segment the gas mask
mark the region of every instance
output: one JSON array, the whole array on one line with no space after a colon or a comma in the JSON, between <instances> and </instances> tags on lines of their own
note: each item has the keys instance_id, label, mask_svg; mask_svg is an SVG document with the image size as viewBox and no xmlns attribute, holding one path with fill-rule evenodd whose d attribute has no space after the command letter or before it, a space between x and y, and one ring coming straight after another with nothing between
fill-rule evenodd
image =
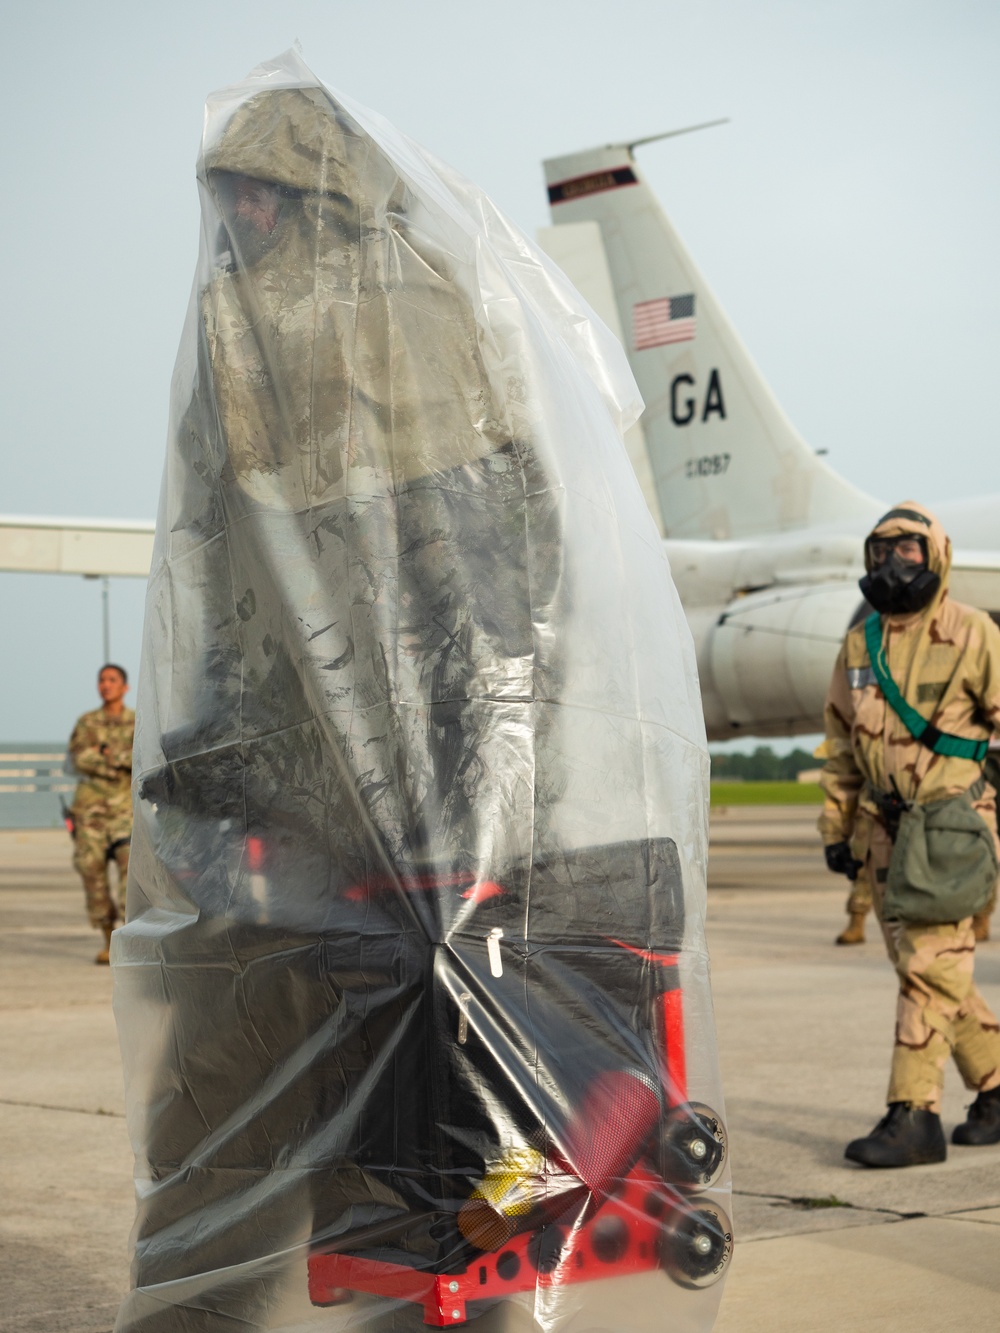
<instances>
[{"instance_id":1,"label":"gas mask","mask_svg":"<svg viewBox=\"0 0 1000 1333\"><path fill-rule=\"evenodd\" d=\"M272 183L225 172L214 172L213 182L224 221L222 231L225 239L218 246L220 251L228 249L232 260L242 269L253 269L279 244L289 219L298 208L298 193Z\"/></svg>"},{"instance_id":2,"label":"gas mask","mask_svg":"<svg viewBox=\"0 0 1000 1333\"><path fill-rule=\"evenodd\" d=\"M927 563L904 560L894 549L885 560L860 579L859 587L869 604L880 614L908 614L922 610L930 603L940 586L940 576L929 569Z\"/></svg>"}]
</instances>

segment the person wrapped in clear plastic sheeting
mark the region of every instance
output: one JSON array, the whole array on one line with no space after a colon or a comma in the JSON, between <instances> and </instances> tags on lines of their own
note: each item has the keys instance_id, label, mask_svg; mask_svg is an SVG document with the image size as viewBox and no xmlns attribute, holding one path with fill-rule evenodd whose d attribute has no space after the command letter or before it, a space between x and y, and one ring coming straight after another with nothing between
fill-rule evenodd
<instances>
[{"instance_id":1,"label":"person wrapped in clear plastic sheeting","mask_svg":"<svg viewBox=\"0 0 1000 1333\"><path fill-rule=\"evenodd\" d=\"M726 1151L703 934L707 763L693 650L657 536L620 438L641 407L621 350L554 268L473 188L373 115L332 94L291 54L210 99L199 172L204 226L198 277L174 381L171 436L147 607L136 753L136 816L127 925L115 937L116 999L138 1176L132 1290L119 1313L118 1333L222 1333L238 1329L412 1329L475 1324L479 1330L585 1330L710 1329L731 1247Z\"/></svg>"}]
</instances>

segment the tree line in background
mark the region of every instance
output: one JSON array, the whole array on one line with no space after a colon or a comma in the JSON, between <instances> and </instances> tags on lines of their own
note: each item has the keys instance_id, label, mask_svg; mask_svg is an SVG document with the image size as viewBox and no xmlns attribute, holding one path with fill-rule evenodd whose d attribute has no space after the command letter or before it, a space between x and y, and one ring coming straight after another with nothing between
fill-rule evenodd
<instances>
[{"instance_id":1,"label":"tree line in background","mask_svg":"<svg viewBox=\"0 0 1000 1333\"><path fill-rule=\"evenodd\" d=\"M733 753L711 755L711 778L716 780L771 781L794 781L801 770L815 769L822 764L810 752L798 748L787 754L777 755L770 746L758 746L751 754Z\"/></svg>"}]
</instances>

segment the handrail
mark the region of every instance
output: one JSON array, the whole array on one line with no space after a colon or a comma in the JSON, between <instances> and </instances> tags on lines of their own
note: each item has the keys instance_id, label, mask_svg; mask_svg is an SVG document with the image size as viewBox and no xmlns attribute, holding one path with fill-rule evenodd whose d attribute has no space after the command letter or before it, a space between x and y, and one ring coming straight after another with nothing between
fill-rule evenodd
<instances>
[{"instance_id":1,"label":"handrail","mask_svg":"<svg viewBox=\"0 0 1000 1333\"><path fill-rule=\"evenodd\" d=\"M51 793L58 794L72 792L75 787L75 778L65 770L67 756L64 750L45 753L31 752L0 752L0 793Z\"/></svg>"}]
</instances>

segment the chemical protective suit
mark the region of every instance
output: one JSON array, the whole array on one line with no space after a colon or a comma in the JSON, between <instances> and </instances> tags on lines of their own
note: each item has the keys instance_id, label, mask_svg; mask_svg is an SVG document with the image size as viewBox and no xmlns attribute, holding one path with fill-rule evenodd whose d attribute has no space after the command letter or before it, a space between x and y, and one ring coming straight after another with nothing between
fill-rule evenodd
<instances>
[{"instance_id":1,"label":"chemical protective suit","mask_svg":"<svg viewBox=\"0 0 1000 1333\"><path fill-rule=\"evenodd\" d=\"M845 869L852 856L870 885L889 954L899 976L900 986L888 1102L939 1115L945 1065L952 1053L967 1087L982 1094L1000 1086L1000 1028L973 981L974 942L971 919L935 924L884 919L883 903L893 845L887 802L897 794L904 802L925 805L972 790L974 805L996 838L995 793L982 779L982 760L937 753L916 738L886 699L874 676L863 621L850 630L836 662L825 709L825 766L821 778L826 800L819 825L832 868ZM939 731L985 743L1000 723L1000 632L986 613L954 602L947 594L952 549L940 523L920 504L905 500L879 521L865 545L869 580L876 573L870 555L872 541L914 538L925 547L930 596L923 608L881 615L881 632L885 662L904 699ZM961 1136L959 1128L955 1142L979 1141ZM943 1137L936 1155L944 1156ZM870 1165L906 1163L870 1161Z\"/></svg>"},{"instance_id":2,"label":"chemical protective suit","mask_svg":"<svg viewBox=\"0 0 1000 1333\"><path fill-rule=\"evenodd\" d=\"M201 267L174 381L171 438L147 607L136 755L138 805L127 924L115 937L116 996L138 1168L133 1290L119 1314L118 1333L224 1333L237 1329L416 1329L484 1318L485 1327L581 1333L601 1325L646 1333L679 1301L685 1329L710 1328L732 1237L715 1197L724 1186L725 1153L702 937L707 763L692 647L660 546L619 437L637 406L622 352L563 280L476 190L369 113L343 103L289 55L210 100L200 171L204 225Z\"/></svg>"}]
</instances>

